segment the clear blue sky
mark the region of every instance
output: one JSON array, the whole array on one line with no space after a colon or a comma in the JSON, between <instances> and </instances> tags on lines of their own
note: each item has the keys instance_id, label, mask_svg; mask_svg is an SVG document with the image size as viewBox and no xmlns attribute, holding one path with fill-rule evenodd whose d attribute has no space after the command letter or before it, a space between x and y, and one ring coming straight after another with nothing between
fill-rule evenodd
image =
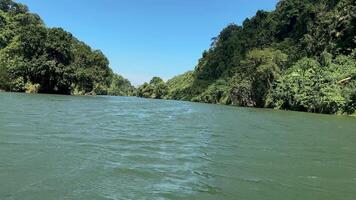
<instances>
[{"instance_id":1,"label":"clear blue sky","mask_svg":"<svg viewBox=\"0 0 356 200\"><path fill-rule=\"evenodd\" d=\"M278 0L16 0L29 6L31 12L39 14L48 27L61 27L70 32L76 37L96 49L102 50L109 60L112 69L127 78L135 85L141 84L145 81L149 81L152 76L159 76L166 80L174 76L193 69L201 56L203 50L208 49L212 38L218 35L225 26L231 23L241 24L245 18L253 16L258 9L273 10Z\"/></svg>"}]
</instances>

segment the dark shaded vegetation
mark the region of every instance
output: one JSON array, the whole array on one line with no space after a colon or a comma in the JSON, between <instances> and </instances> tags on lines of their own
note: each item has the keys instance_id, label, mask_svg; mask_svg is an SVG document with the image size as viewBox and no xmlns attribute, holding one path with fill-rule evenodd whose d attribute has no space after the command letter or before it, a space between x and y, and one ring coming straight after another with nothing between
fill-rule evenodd
<instances>
[{"instance_id":1,"label":"dark shaded vegetation","mask_svg":"<svg viewBox=\"0 0 356 200\"><path fill-rule=\"evenodd\" d=\"M109 66L109 61L101 51L92 49L87 45L74 37L69 33L60 28L46 28L43 22L38 15L30 13L26 6L9 0L0 0L0 89L8 91L25 92L34 92L64 94L95 94L102 95L106 94L115 95L131 95L133 92L133 87L128 80L112 72Z\"/></svg>"},{"instance_id":2,"label":"dark shaded vegetation","mask_svg":"<svg viewBox=\"0 0 356 200\"><path fill-rule=\"evenodd\" d=\"M356 21L356 6L354 0L281 0L273 12L258 11L254 17L245 20L241 26L233 24L226 27L213 41L210 49L204 52L194 71L173 78L166 83L168 92L162 98L232 105L274 108L301 111L324 113L342 113L353 114L356 109ZM156 95L145 94L138 96L151 97ZM146 87L151 85L146 83Z\"/></svg>"}]
</instances>

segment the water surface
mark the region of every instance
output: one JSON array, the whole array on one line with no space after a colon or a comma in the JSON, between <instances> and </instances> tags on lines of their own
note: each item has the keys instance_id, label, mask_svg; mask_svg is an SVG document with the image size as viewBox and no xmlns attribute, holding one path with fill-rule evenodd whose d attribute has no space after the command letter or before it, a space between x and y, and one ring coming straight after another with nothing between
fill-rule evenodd
<instances>
[{"instance_id":1,"label":"water surface","mask_svg":"<svg viewBox=\"0 0 356 200\"><path fill-rule=\"evenodd\" d=\"M123 97L89 97L0 93L0 200L41 200L64 199L94 200L109 199L145 199L258 200L356 200L356 118L280 111L252 109L172 101L142 99Z\"/></svg>"}]
</instances>

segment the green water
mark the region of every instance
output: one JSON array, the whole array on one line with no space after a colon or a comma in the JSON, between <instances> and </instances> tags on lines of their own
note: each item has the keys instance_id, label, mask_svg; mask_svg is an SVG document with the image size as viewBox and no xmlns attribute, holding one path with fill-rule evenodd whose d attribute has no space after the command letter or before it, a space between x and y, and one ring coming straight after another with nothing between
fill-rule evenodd
<instances>
[{"instance_id":1,"label":"green water","mask_svg":"<svg viewBox=\"0 0 356 200\"><path fill-rule=\"evenodd\" d=\"M242 108L182 102L119 97L86 97L0 93L0 200L26 200L81 199L85 200L118 199L149 199L256 200L356 200L356 118Z\"/></svg>"}]
</instances>

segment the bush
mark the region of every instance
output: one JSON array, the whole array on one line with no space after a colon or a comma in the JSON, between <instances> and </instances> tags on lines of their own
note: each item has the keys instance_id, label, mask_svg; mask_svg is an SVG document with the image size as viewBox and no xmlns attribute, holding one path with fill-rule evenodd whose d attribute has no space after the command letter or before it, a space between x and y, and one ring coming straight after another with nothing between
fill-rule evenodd
<instances>
[{"instance_id":1,"label":"bush","mask_svg":"<svg viewBox=\"0 0 356 200\"><path fill-rule=\"evenodd\" d=\"M24 89L25 87L25 92L28 93L38 93L40 89L40 84L38 84L26 83Z\"/></svg>"},{"instance_id":2,"label":"bush","mask_svg":"<svg viewBox=\"0 0 356 200\"><path fill-rule=\"evenodd\" d=\"M10 80L9 75L6 68L0 65L0 90L9 90L10 86L10 84L9 86Z\"/></svg>"},{"instance_id":3,"label":"bush","mask_svg":"<svg viewBox=\"0 0 356 200\"><path fill-rule=\"evenodd\" d=\"M10 90L16 92L24 92L25 90L25 83L23 77L19 77L15 79L10 83L11 87L10 85Z\"/></svg>"},{"instance_id":4,"label":"bush","mask_svg":"<svg viewBox=\"0 0 356 200\"><path fill-rule=\"evenodd\" d=\"M97 82L94 86L94 88L92 92L88 93L88 95L107 95L107 90L108 90L106 86L102 84L98 83Z\"/></svg>"},{"instance_id":5,"label":"bush","mask_svg":"<svg viewBox=\"0 0 356 200\"><path fill-rule=\"evenodd\" d=\"M325 113L332 114L332 113L345 112L349 113L355 111L355 86L351 83L340 83L341 80L348 76L352 80L356 64L355 60L350 57L340 56L329 62L323 62L323 65L314 59L308 58L304 58L299 61L283 74L282 77L277 80L275 87L271 95L269 103L272 107L302 111Z\"/></svg>"},{"instance_id":6,"label":"bush","mask_svg":"<svg viewBox=\"0 0 356 200\"><path fill-rule=\"evenodd\" d=\"M138 97L148 98L161 99L165 98L168 93L168 87L167 85L161 78L157 77L153 77L150 83L145 83L138 88L136 92Z\"/></svg>"}]
</instances>

